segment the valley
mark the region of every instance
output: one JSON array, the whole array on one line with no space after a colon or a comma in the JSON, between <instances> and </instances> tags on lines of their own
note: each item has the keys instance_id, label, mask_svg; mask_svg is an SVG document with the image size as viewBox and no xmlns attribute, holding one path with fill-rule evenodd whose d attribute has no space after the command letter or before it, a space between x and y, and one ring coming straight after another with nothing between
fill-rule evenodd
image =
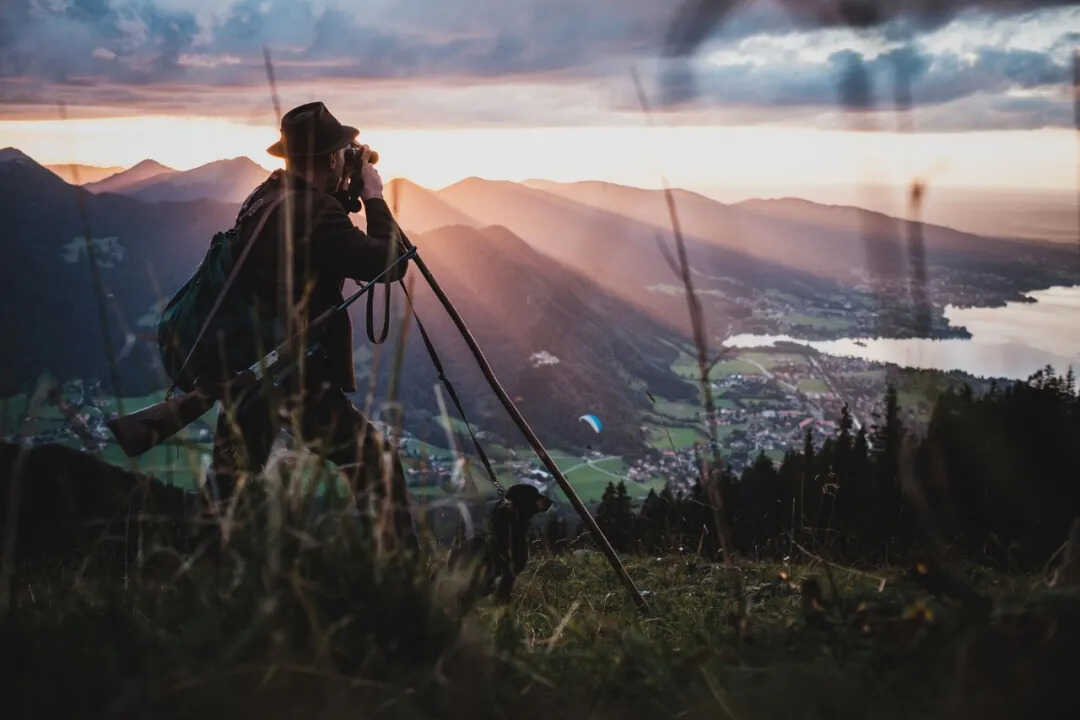
<instances>
[{"instance_id":1,"label":"valley","mask_svg":"<svg viewBox=\"0 0 1080 720\"><path fill-rule=\"evenodd\" d=\"M602 183L498 182L473 178L433 191L398 178L386 185L387 201L471 326L507 389L556 456L559 466L587 499L596 501L609 481L626 478L633 498L688 475L705 440L694 350L690 343L685 291L665 257L673 252L661 192ZM211 234L231 223L241 191L266 172L250 163L223 161L180 173L150 160L81 188L73 187L14 148L0 154L0 182L11 202L3 207L15 266L34 270L3 278L10 305L33 305L44 322L8 314L2 330L22 343L4 351L4 421L0 436L28 443L58 441L100 453L115 464L132 465L111 442L102 422L111 413L147 405L165 390L154 335L158 308L199 262ZM935 226L924 226L853 208L786 200L724 204L678 189L675 193L697 293L705 314L711 352L721 352L723 340L741 333L788 335L809 340L855 337L970 337L966 327L948 324L945 306L998 306L1035 288L1080 281L1072 253L1046 243L983 238ZM857 425L873 425L887 380L897 385L908 426L922 424L937 393L965 382L981 387L988 382L960 373L936 373L820 353L802 344L727 350L710 372L721 457L737 471L763 453L777 461L809 433L816 444L835 433L841 407L847 402ZM358 342L355 357L359 388L354 400L378 419L395 371L408 380L398 387L406 418L399 440L414 493L430 498L488 487L474 460L462 472L451 446L466 447L460 422L451 444L433 391L437 379L416 332L405 333L400 369L387 359L400 338L405 306L397 290L390 311L395 332L381 348ZM517 435L426 286L413 289L415 304L503 480L550 482ZM135 466L189 488L205 474L214 424L212 412L185 430L176 443L136 459ZM83 230L88 225L104 297L94 287ZM588 412L604 419L599 435L576 418ZM363 338L363 312L353 312L354 337ZM110 339L103 343L99 315L103 303ZM912 251L912 232L923 241L923 259ZM924 261L925 281L911 267ZM48 288L29 278L51 276Z\"/></svg>"}]
</instances>

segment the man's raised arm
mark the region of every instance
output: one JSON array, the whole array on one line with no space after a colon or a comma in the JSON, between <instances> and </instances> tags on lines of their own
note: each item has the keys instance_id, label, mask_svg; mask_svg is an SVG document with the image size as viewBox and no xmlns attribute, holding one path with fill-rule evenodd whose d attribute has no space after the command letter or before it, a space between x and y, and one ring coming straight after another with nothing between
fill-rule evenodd
<instances>
[{"instance_id":1,"label":"man's raised arm","mask_svg":"<svg viewBox=\"0 0 1080 720\"><path fill-rule=\"evenodd\" d=\"M405 251L399 239L400 232L385 201L380 197L365 199L368 227L367 233L353 225L346 212L336 200L331 202L336 206L321 214L319 225L313 234L318 251L320 262L331 264L343 275L358 281L369 281L393 263ZM406 264L401 264L385 277L383 281L390 282L400 279L406 271Z\"/></svg>"}]
</instances>

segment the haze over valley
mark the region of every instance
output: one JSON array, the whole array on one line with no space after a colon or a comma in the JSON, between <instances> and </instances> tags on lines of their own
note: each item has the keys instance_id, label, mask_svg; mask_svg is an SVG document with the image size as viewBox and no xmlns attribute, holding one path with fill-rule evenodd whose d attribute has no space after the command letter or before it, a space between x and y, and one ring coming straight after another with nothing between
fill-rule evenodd
<instances>
[{"instance_id":1,"label":"haze over valley","mask_svg":"<svg viewBox=\"0 0 1080 720\"><path fill-rule=\"evenodd\" d=\"M498 181L470 178L432 190L400 178L387 183L384 197L462 312L506 386L547 441L573 456L592 449L608 460L585 470L598 480L611 471L627 472L643 453L670 451L676 463L702 439L685 293L676 272L670 220L663 192L602 182ZM0 185L10 258L4 278L8 307L35 307L35 314L6 313L2 331L22 340L3 352L3 395L26 400L44 370L57 381L113 389L110 355L120 396L145 396L165 389L156 349L156 319L160 306L195 269L215 231L231 226L240 200L270 172L242 157L180 171L149 159L76 187L16 149L0 150ZM678 188L672 193L714 352L731 336L783 336L807 340L876 337L966 338L967 330L945 318L946 306L1002 306L1042 287L1076 284L1080 276L1073 248L1047 242L983 237L940 226L914 223L854 207L820 205L799 199L755 200L726 204ZM865 360L827 356L803 345L767 350L730 350L713 369L727 457L738 467L760 449L776 454L809 426L827 436L843 401L869 423L885 381L885 366ZM417 310L430 331L474 421L497 446L511 451L520 441L430 292L419 282L414 290ZM435 394L436 377L417 334L410 333L404 354L406 429L425 455L449 452ZM377 398L388 387L390 367L361 339L356 354L362 396L373 380ZM902 382L913 416L928 409L928 397L955 381L916 375ZM96 290L82 234L89 226L102 289ZM576 418L587 411L604 418L605 431L599 436ZM402 297L395 289L392 305L395 328L403 317ZM354 337L363 339L363 312L353 312ZM925 284L912 284L914 262L923 262ZM109 328L109 353L102 341L101 311ZM919 240L922 256L912 254L912 240Z\"/></svg>"}]
</instances>

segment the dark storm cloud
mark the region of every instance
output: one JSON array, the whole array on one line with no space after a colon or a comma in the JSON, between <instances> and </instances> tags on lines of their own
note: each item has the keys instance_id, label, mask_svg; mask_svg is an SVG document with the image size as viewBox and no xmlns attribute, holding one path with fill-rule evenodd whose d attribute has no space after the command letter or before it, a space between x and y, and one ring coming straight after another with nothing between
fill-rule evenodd
<instances>
[{"instance_id":1,"label":"dark storm cloud","mask_svg":"<svg viewBox=\"0 0 1080 720\"><path fill-rule=\"evenodd\" d=\"M982 48L970 57L961 57L952 53L932 55L923 53L909 45L868 59L853 50L834 52L824 63L795 65L787 63L715 65L698 71L693 94L675 86L675 98L684 103L700 95L712 103L787 106L825 106L835 104L854 110L880 108L891 109L897 105L896 85L905 87L909 104L941 104L980 92L995 93L1014 88L1028 89L1065 83L1071 70L1065 65L1055 63L1048 55L1029 51Z\"/></svg>"},{"instance_id":2,"label":"dark storm cloud","mask_svg":"<svg viewBox=\"0 0 1080 720\"><path fill-rule=\"evenodd\" d=\"M760 32L839 27L868 28L882 28L888 39L904 39L915 33L937 29L952 20L964 10L976 10L996 15L1005 15L1076 4L1076 0L773 0L766 2L748 2L744 0L685 0L678 8L665 40L665 54L671 57L692 54L707 39L718 33L739 36Z\"/></svg>"}]
</instances>

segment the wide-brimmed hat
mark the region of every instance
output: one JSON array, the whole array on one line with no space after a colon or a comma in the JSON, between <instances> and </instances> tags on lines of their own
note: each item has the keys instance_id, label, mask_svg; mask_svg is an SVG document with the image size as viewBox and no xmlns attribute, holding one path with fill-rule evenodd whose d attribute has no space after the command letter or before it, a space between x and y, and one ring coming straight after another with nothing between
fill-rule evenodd
<instances>
[{"instance_id":1,"label":"wide-brimmed hat","mask_svg":"<svg viewBox=\"0 0 1080 720\"><path fill-rule=\"evenodd\" d=\"M359 132L357 128L343 125L333 116L322 102L312 102L293 108L281 118L281 139L266 149L269 154L279 157L313 156L327 154L347 146L355 139Z\"/></svg>"}]
</instances>

